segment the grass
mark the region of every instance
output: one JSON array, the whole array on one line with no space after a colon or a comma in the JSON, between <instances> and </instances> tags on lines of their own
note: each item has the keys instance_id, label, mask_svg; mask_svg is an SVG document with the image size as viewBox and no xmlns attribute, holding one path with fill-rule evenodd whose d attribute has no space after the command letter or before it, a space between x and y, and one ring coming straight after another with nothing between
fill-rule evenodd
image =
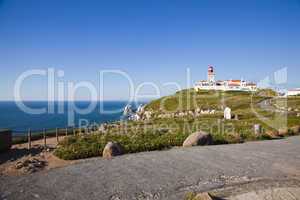
<instances>
[{"instance_id":1,"label":"grass","mask_svg":"<svg viewBox=\"0 0 300 200\"><path fill-rule=\"evenodd\" d=\"M177 119L173 121L173 119L155 120L147 124L147 128L143 127L141 123L128 123L126 133L119 130L111 130L106 134L92 134L86 135L70 136L60 143L59 148L55 151L55 155L63 159L68 160L81 159L91 157L102 156L102 152L107 142L112 141L118 142L123 146L125 153L132 153L168 149L175 146L181 146L185 139L193 132L201 130L212 133L213 140L215 145L222 144L240 143L247 141L266 139L273 139L269 136L264 134L260 137L253 134L251 122L238 123L238 121L233 121L218 123L219 120L212 118L201 119ZM230 128L223 131L221 127L227 127L234 126L234 131ZM237 124L235 128L234 122ZM205 126L208 124L213 126Z\"/></svg>"},{"instance_id":2,"label":"grass","mask_svg":"<svg viewBox=\"0 0 300 200\"><path fill-rule=\"evenodd\" d=\"M195 198L197 194L193 192L187 192L185 195L184 200L195 200Z\"/></svg>"},{"instance_id":3,"label":"grass","mask_svg":"<svg viewBox=\"0 0 300 200\"><path fill-rule=\"evenodd\" d=\"M107 142L112 141L116 141L121 144L124 149L125 153L134 153L138 152L147 151L160 150L169 148L173 146L177 146L181 145L184 140L187 136L187 134L173 133L165 133L157 131L158 132L149 132L142 134L123 135L111 134L99 135L101 134L96 134L80 136L73 136L68 138L62 142L60 147L55 151L55 155L63 159L68 160L78 159L97 156L102 156L102 152Z\"/></svg>"},{"instance_id":4,"label":"grass","mask_svg":"<svg viewBox=\"0 0 300 200\"><path fill-rule=\"evenodd\" d=\"M289 96L291 97L283 98L278 98L272 101L273 104L277 104L280 107L288 107L294 109L298 109L300 112L300 96Z\"/></svg>"},{"instance_id":5,"label":"grass","mask_svg":"<svg viewBox=\"0 0 300 200\"><path fill-rule=\"evenodd\" d=\"M271 98L272 94L270 91L259 91L254 94L243 92L224 92L204 91L196 92L192 90L183 90L171 96L165 97L151 102L146 106L145 110L151 110L155 113L184 111L193 110L197 108L222 110L220 105L231 107L233 114L239 114L239 120L222 120L223 116L222 112L211 115L204 115L197 117L188 116L179 118L173 118L159 119L154 117L147 121L130 122L124 123L119 122L110 127L105 134L98 133L87 135L71 136L62 141L54 154L63 159L69 160L100 156L107 142L112 141L118 142L123 146L125 153L132 153L148 151L168 149L175 146L181 146L187 136L196 131L203 131L211 133L215 144L220 144L241 143L247 141L273 139L278 137L267 133L269 132L276 133L274 129L274 123L280 128L280 123L276 121L278 117L276 113L268 112L260 109L257 105L260 101ZM300 124L299 118L291 114L286 122L289 127ZM262 128L262 134L255 135L253 129L253 124L261 124ZM270 120L260 120L252 109L254 109L260 116ZM290 135L299 134L288 131L285 135ZM262 93L268 95L263 97Z\"/></svg>"},{"instance_id":6,"label":"grass","mask_svg":"<svg viewBox=\"0 0 300 200\"><path fill-rule=\"evenodd\" d=\"M173 95L161 98L153 101L148 104L145 109L148 110L158 111L161 110L167 112L176 112L181 111L194 110L198 108L203 109L213 109L218 110L225 106L229 106L233 111L236 110L248 108L251 104L251 103L255 104L265 99L270 98L269 96L261 96L255 93L252 93L240 91L226 91L228 92L220 91L199 91L197 92L192 89L180 91Z\"/></svg>"}]
</instances>

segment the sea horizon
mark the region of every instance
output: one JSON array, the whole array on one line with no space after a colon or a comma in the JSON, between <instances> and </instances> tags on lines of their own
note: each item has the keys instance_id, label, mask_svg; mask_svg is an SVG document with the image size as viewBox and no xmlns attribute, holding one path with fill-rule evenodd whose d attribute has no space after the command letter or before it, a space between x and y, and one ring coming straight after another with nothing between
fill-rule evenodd
<instances>
[{"instance_id":1,"label":"sea horizon","mask_svg":"<svg viewBox=\"0 0 300 200\"><path fill-rule=\"evenodd\" d=\"M86 126L87 124L91 124L95 123L99 124L104 123L109 123L120 120L123 114L123 110L125 106L129 103L135 106L147 103L145 102L114 101L93 101L97 103L94 108L89 113L85 114L81 114L73 111L75 109L70 110L68 102L71 101L62 101L64 102L55 101L53 105L53 112L49 113L48 112L41 114L33 114L27 113L20 109L17 105L15 101L0 101L0 127L4 129L11 129L14 135L22 135L28 132L29 129L33 131L41 131L44 129L50 129L71 127L68 123L69 117L69 112L74 112L74 127ZM35 109L36 108L47 108L48 102L50 101L24 101L25 105ZM76 103L74 105L81 109L87 108L91 101L73 101ZM102 108L106 111L113 111L110 113L105 113L101 112L100 107L102 103ZM59 107L63 105L63 111L62 113L58 111Z\"/></svg>"}]
</instances>

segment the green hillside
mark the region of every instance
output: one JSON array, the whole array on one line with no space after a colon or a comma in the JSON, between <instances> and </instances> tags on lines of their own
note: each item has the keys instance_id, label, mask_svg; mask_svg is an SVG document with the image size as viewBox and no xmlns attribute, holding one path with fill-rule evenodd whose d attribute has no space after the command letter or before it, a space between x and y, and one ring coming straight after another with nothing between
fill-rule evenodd
<instances>
[{"instance_id":1,"label":"green hillside","mask_svg":"<svg viewBox=\"0 0 300 200\"><path fill-rule=\"evenodd\" d=\"M254 105L259 102L270 97L268 96L260 96L259 92L255 93L244 92L240 91L226 91L228 92L220 91L199 91L197 92L192 89L188 89L190 90L185 90L177 92L176 94L158 99L151 102L146 106L146 110L160 111L161 110L167 112L172 112L183 111L194 110L198 108L203 109L210 109L223 110L225 106L229 107L234 111L240 111L244 109L248 109L252 104Z\"/></svg>"},{"instance_id":2,"label":"green hillside","mask_svg":"<svg viewBox=\"0 0 300 200\"><path fill-rule=\"evenodd\" d=\"M145 151L159 150L181 145L188 135L196 131L204 131L212 134L213 138L214 144L238 143L246 141L265 139L271 139L291 135L298 134L298 129L294 127L300 124L300 118L296 116L297 112L290 112L286 115L268 109L274 107L276 103L280 104L284 103L284 99L278 99L274 97L274 92L269 90L261 90L254 93L244 92L236 92L206 91L196 92L192 89L180 91L173 95L164 97L153 101L146 105L144 114L150 113L151 117L146 119L135 121L116 122L108 125L104 133L96 130L92 134L73 136L67 138L61 142L60 147L56 150L55 154L61 158L66 159L78 159L102 155L103 148L108 141L115 141L119 143L124 147L125 153L131 153ZM223 120L223 111L226 106L231 107L233 119L229 120ZM253 128L254 124L260 124L262 129L260 134L255 134ZM300 105L300 98L294 98L290 104L294 106Z\"/></svg>"}]
</instances>

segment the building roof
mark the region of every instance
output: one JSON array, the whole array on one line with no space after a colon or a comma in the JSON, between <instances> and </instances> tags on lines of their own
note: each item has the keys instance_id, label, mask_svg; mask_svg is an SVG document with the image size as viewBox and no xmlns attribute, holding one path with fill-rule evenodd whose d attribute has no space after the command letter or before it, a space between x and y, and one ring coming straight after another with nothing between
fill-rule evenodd
<instances>
[{"instance_id":1,"label":"building roof","mask_svg":"<svg viewBox=\"0 0 300 200\"><path fill-rule=\"evenodd\" d=\"M289 91L299 91L300 93L300 88L294 88L292 89L287 90Z\"/></svg>"},{"instance_id":2,"label":"building roof","mask_svg":"<svg viewBox=\"0 0 300 200\"><path fill-rule=\"evenodd\" d=\"M229 80L229 82L236 83L240 83L242 81L240 80Z\"/></svg>"}]
</instances>

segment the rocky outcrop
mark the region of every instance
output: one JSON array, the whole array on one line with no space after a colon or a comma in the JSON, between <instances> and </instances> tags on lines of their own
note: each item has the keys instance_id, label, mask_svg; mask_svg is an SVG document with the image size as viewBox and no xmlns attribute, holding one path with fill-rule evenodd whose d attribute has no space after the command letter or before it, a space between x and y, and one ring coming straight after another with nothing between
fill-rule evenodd
<instances>
[{"instance_id":1,"label":"rocky outcrop","mask_svg":"<svg viewBox=\"0 0 300 200\"><path fill-rule=\"evenodd\" d=\"M28 158L24 158L16 163L15 166L16 169L21 171L22 173L29 174L42 170L46 165L47 163L43 160L42 160L35 158L30 157Z\"/></svg>"},{"instance_id":2,"label":"rocky outcrop","mask_svg":"<svg viewBox=\"0 0 300 200\"><path fill-rule=\"evenodd\" d=\"M201 110L203 109L198 108L195 110L184 111L169 113L160 113L155 117L162 119L174 118L191 117L198 117L204 115L212 115L216 114L217 111L213 109Z\"/></svg>"},{"instance_id":3,"label":"rocky outcrop","mask_svg":"<svg viewBox=\"0 0 300 200\"><path fill-rule=\"evenodd\" d=\"M123 148L119 143L113 142L108 142L104 148L103 152L102 154L103 158L110 159L115 156L121 155L125 153L124 152Z\"/></svg>"},{"instance_id":4,"label":"rocky outcrop","mask_svg":"<svg viewBox=\"0 0 300 200\"><path fill-rule=\"evenodd\" d=\"M183 144L183 147L188 147L200 145L208 145L213 144L213 139L211 135L205 132L201 131L200 132L196 132L188 136L185 140Z\"/></svg>"}]
</instances>

